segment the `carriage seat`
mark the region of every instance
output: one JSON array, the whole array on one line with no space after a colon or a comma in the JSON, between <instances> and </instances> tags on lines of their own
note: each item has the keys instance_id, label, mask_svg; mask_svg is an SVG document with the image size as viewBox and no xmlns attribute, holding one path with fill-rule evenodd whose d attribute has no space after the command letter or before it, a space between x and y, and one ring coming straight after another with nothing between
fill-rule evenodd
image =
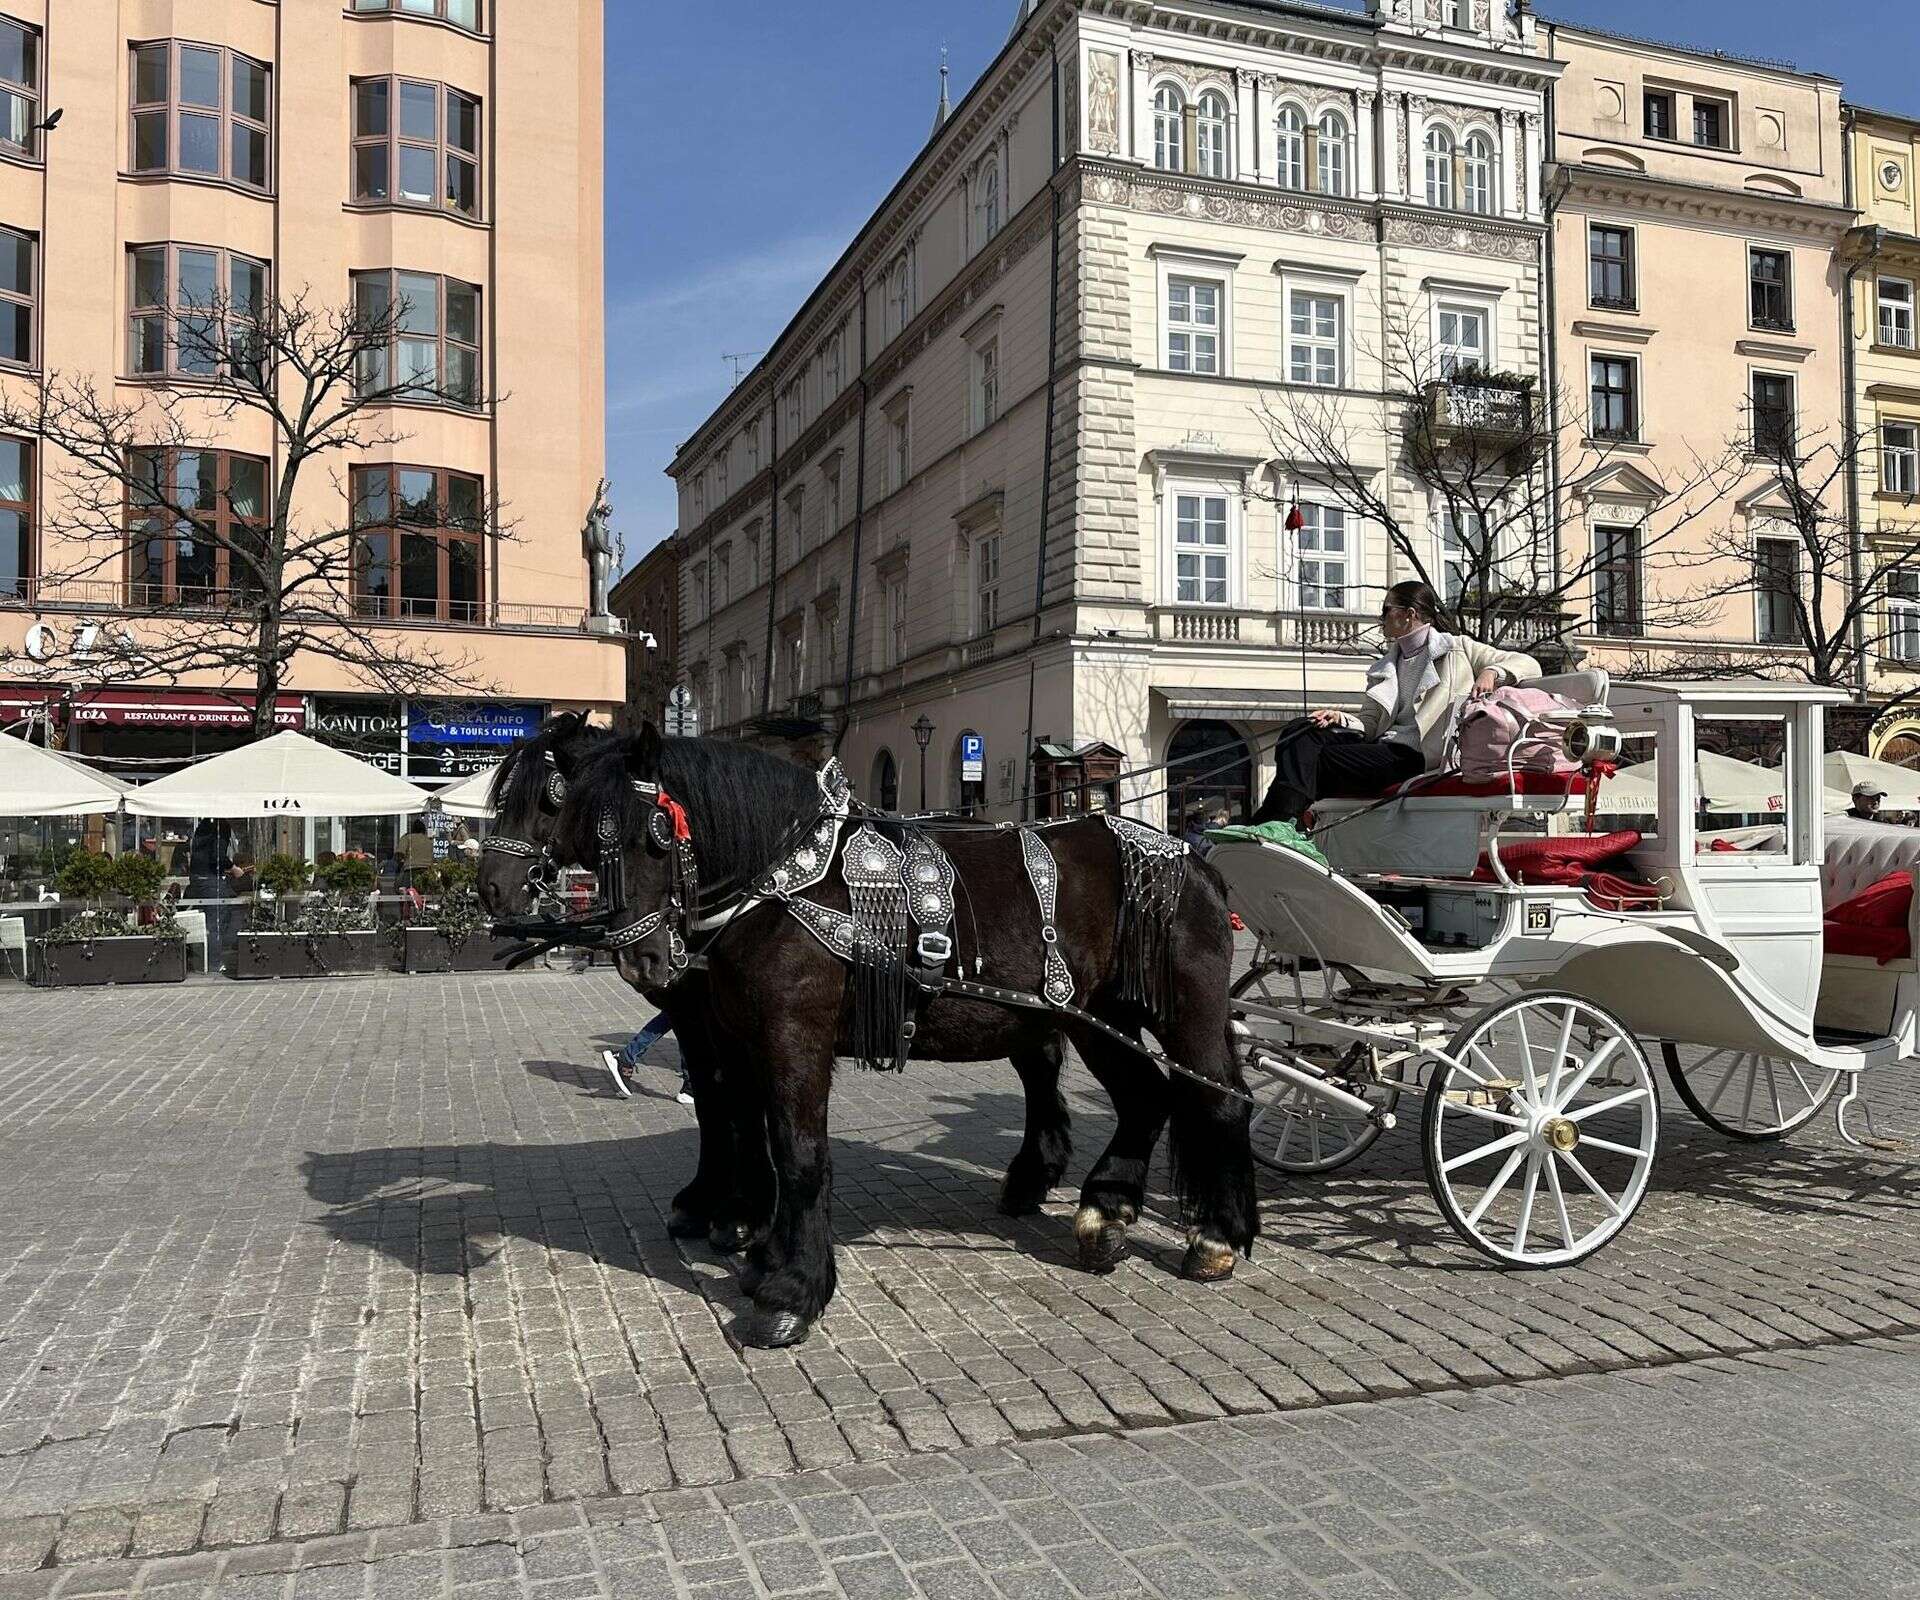
<instances>
[{"instance_id":1,"label":"carriage seat","mask_svg":"<svg viewBox=\"0 0 1920 1600\"><path fill-rule=\"evenodd\" d=\"M1914 951L1920 950L1920 897L1912 894L1914 875L1920 872L1920 830L1841 817L1829 819L1825 860L1821 872L1822 903L1828 914L1824 924L1827 954L1902 970L1920 970ZM1868 891L1892 876L1903 873L1909 877L1903 917L1898 895L1883 894L1873 897L1878 906L1864 899Z\"/></svg>"}]
</instances>

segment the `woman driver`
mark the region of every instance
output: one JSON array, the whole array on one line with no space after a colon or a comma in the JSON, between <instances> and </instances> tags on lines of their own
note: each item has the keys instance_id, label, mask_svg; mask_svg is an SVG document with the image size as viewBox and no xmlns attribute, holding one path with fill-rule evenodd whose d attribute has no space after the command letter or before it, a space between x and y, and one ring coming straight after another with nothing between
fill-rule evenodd
<instances>
[{"instance_id":1,"label":"woman driver","mask_svg":"<svg viewBox=\"0 0 1920 1600\"><path fill-rule=\"evenodd\" d=\"M1373 798L1396 784L1440 767L1455 708L1463 699L1541 677L1542 669L1534 658L1441 631L1439 598L1427 584L1411 580L1388 588L1379 620L1389 648L1368 670L1365 702L1357 716L1324 709L1294 722L1281 735L1275 749L1276 776L1254 822L1282 820L1297 824L1315 800L1323 798Z\"/></svg>"}]
</instances>

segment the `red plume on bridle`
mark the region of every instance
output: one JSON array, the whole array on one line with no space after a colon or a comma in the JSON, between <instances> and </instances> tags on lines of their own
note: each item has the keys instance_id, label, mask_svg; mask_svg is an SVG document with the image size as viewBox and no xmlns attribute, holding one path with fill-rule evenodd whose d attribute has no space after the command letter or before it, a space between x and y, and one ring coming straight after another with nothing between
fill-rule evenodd
<instances>
[{"instance_id":1,"label":"red plume on bridle","mask_svg":"<svg viewBox=\"0 0 1920 1600\"><path fill-rule=\"evenodd\" d=\"M674 838L677 842L688 842L691 838L690 824L685 809L667 793L662 785L656 801L657 806L668 813L673 822Z\"/></svg>"}]
</instances>

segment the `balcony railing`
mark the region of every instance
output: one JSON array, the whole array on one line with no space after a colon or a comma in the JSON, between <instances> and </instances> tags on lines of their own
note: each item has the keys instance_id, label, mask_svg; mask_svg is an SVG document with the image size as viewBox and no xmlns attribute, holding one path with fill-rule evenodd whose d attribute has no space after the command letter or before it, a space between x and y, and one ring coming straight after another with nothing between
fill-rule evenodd
<instances>
[{"instance_id":1,"label":"balcony railing","mask_svg":"<svg viewBox=\"0 0 1920 1600\"><path fill-rule=\"evenodd\" d=\"M1150 612L1153 635L1158 640L1246 649L1302 649L1335 654L1373 654L1380 647L1376 624L1371 617L1340 612L1308 611L1269 612L1212 607L1168 606Z\"/></svg>"},{"instance_id":2,"label":"balcony railing","mask_svg":"<svg viewBox=\"0 0 1920 1600\"><path fill-rule=\"evenodd\" d=\"M1529 390L1504 383L1464 380L1433 383L1427 389L1427 422L1437 436L1498 441L1519 441L1531 433L1533 397Z\"/></svg>"}]
</instances>

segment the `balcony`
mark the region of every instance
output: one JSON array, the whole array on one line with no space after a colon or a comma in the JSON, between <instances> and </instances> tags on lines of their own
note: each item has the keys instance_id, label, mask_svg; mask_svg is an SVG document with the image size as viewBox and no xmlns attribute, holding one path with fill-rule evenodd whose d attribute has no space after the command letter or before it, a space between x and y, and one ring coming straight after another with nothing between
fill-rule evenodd
<instances>
[{"instance_id":1,"label":"balcony","mask_svg":"<svg viewBox=\"0 0 1920 1600\"><path fill-rule=\"evenodd\" d=\"M1468 377L1428 384L1422 421L1438 443L1513 445L1527 440L1534 431L1533 414L1534 398L1531 389L1512 382L1481 380Z\"/></svg>"},{"instance_id":2,"label":"balcony","mask_svg":"<svg viewBox=\"0 0 1920 1600\"><path fill-rule=\"evenodd\" d=\"M1378 650L1377 625L1371 617L1341 612L1305 611L1269 612L1210 607L1156 607L1149 615L1155 640L1238 649L1302 649L1322 653L1371 655Z\"/></svg>"}]
</instances>

